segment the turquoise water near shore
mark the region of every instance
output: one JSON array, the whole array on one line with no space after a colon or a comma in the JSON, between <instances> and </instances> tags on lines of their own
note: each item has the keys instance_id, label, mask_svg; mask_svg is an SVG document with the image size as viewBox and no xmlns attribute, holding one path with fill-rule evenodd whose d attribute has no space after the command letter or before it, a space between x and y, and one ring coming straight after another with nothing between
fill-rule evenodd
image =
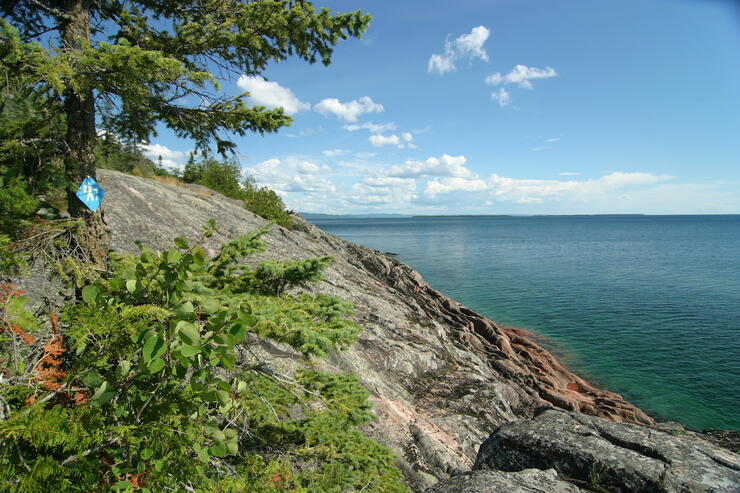
<instances>
[{"instance_id":1,"label":"turquoise water near shore","mask_svg":"<svg viewBox=\"0 0 740 493\"><path fill-rule=\"evenodd\" d=\"M380 251L397 253L400 260L418 270L434 288L500 323L529 329L550 339L559 358L587 379L620 394L660 420L675 420L695 429L715 428L740 429L740 215L716 216L655 216L423 217L370 219L348 218L324 218L311 221L324 230L348 240Z\"/></svg>"}]
</instances>

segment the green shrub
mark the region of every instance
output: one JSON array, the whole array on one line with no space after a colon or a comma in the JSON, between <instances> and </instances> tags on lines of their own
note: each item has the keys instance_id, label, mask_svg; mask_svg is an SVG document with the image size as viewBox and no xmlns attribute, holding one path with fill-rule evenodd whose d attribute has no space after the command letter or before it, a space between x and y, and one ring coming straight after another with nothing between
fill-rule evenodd
<instances>
[{"instance_id":1,"label":"green shrub","mask_svg":"<svg viewBox=\"0 0 740 493\"><path fill-rule=\"evenodd\" d=\"M26 180L18 176L13 176L7 171L0 167L0 234L4 234L15 237L23 227L28 226L39 207L39 200L31 194Z\"/></svg>"},{"instance_id":2,"label":"green shrub","mask_svg":"<svg viewBox=\"0 0 740 493\"><path fill-rule=\"evenodd\" d=\"M262 217L270 220L281 226L285 227L289 229L292 227L292 219L289 213L286 211L284 202L274 191L266 187L257 187L253 178L249 177L243 182L244 192L243 196L245 207L252 212Z\"/></svg>"},{"instance_id":3,"label":"green shrub","mask_svg":"<svg viewBox=\"0 0 740 493\"><path fill-rule=\"evenodd\" d=\"M240 258L262 250L264 229L223 245L219 254L209 260L202 249L176 237L175 247L164 253L145 249L137 256L118 256L110 260L111 272L81 290L83 302L63 308L61 322L52 315L50 336L39 336L39 324L23 307L25 300L11 289L3 289L0 298L0 360L15 363L2 370L9 383L0 387L3 417L0 421L0 491L259 491L334 492L353 491L407 492L390 451L362 435L357 428L372 419L367 393L353 375L303 370L287 376L253 354L246 341L250 333L289 344L308 357L323 355L354 342L360 329L346 318L350 305L330 296L302 294L289 297L274 286L298 286L319 278L329 259L275 263L252 268L239 265ZM206 229L206 237L213 233L213 222Z\"/></svg>"},{"instance_id":4,"label":"green shrub","mask_svg":"<svg viewBox=\"0 0 740 493\"><path fill-rule=\"evenodd\" d=\"M220 161L210 157L206 157L197 162L192 155L185 167L183 174L183 180L188 183L195 183L203 185L232 199L243 200L246 209L283 227L291 228L292 222L290 215L285 209L285 205L281 198L271 189L257 186L253 177L248 177L241 182L241 168L237 161L233 160Z\"/></svg>"}]
</instances>

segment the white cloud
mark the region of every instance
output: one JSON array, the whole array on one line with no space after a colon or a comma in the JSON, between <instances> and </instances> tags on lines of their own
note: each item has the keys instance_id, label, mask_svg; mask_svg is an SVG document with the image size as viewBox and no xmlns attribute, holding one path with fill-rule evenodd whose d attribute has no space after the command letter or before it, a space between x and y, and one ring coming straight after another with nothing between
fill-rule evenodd
<instances>
[{"instance_id":1,"label":"white cloud","mask_svg":"<svg viewBox=\"0 0 740 493\"><path fill-rule=\"evenodd\" d=\"M143 154L150 159L157 159L160 155L163 159L174 160L180 160L187 159L191 151L177 151L160 144L143 144Z\"/></svg>"},{"instance_id":2,"label":"white cloud","mask_svg":"<svg viewBox=\"0 0 740 493\"><path fill-rule=\"evenodd\" d=\"M576 172L562 172L558 174L561 176L577 176L581 174L577 172Z\"/></svg>"},{"instance_id":3,"label":"white cloud","mask_svg":"<svg viewBox=\"0 0 740 493\"><path fill-rule=\"evenodd\" d=\"M322 151L322 154L328 157L334 157L342 155L348 153L349 151L342 149L328 149Z\"/></svg>"},{"instance_id":4,"label":"white cloud","mask_svg":"<svg viewBox=\"0 0 740 493\"><path fill-rule=\"evenodd\" d=\"M319 165L309 161L300 161L295 164L296 169L299 173L312 175L319 174L331 173L331 169L327 164Z\"/></svg>"},{"instance_id":5,"label":"white cloud","mask_svg":"<svg viewBox=\"0 0 740 493\"><path fill-rule=\"evenodd\" d=\"M370 187L398 187L409 190L415 190L416 186L416 181L412 178L403 178L384 176L369 176L364 178L362 183Z\"/></svg>"},{"instance_id":6,"label":"white cloud","mask_svg":"<svg viewBox=\"0 0 740 493\"><path fill-rule=\"evenodd\" d=\"M359 130L367 130L374 134L378 134L390 131L396 130L396 125L392 122L381 124L376 124L372 122L368 122L360 124L349 124L342 127L346 130L353 132Z\"/></svg>"},{"instance_id":7,"label":"white cloud","mask_svg":"<svg viewBox=\"0 0 740 493\"><path fill-rule=\"evenodd\" d=\"M397 146L401 144L401 139L396 135L394 134L389 136L377 135L371 135L368 139L372 146L377 147L388 145L395 145Z\"/></svg>"},{"instance_id":8,"label":"white cloud","mask_svg":"<svg viewBox=\"0 0 740 493\"><path fill-rule=\"evenodd\" d=\"M326 116L331 114L342 120L350 122L356 122L359 116L366 113L380 113L384 111L383 106L374 102L368 95L361 98L344 103L335 98L327 98L312 107L317 112Z\"/></svg>"},{"instance_id":9,"label":"white cloud","mask_svg":"<svg viewBox=\"0 0 740 493\"><path fill-rule=\"evenodd\" d=\"M252 104L272 108L277 108L282 107L287 114L294 114L300 111L310 109L310 104L301 102L290 89L282 87L276 82L268 81L261 77L257 76L250 76L242 75L237 82L237 86L250 94L248 98Z\"/></svg>"},{"instance_id":10,"label":"white cloud","mask_svg":"<svg viewBox=\"0 0 740 493\"><path fill-rule=\"evenodd\" d=\"M538 146L533 148L530 150L536 152L545 150L552 149L552 146Z\"/></svg>"},{"instance_id":11,"label":"white cloud","mask_svg":"<svg viewBox=\"0 0 740 493\"><path fill-rule=\"evenodd\" d=\"M509 105L511 100L510 94L504 88L500 88L498 91L491 93L491 98L496 101L497 101L500 107L504 107Z\"/></svg>"},{"instance_id":12,"label":"white cloud","mask_svg":"<svg viewBox=\"0 0 740 493\"><path fill-rule=\"evenodd\" d=\"M332 170L327 165L318 165L312 162L291 157L283 159L272 158L248 168L244 168L243 174L253 176L258 184L266 186L274 190L282 196L286 196L289 192L336 192L336 186L328 179L318 175L328 173Z\"/></svg>"},{"instance_id":13,"label":"white cloud","mask_svg":"<svg viewBox=\"0 0 740 493\"><path fill-rule=\"evenodd\" d=\"M425 194L431 197L435 197L437 194L458 191L466 191L470 192L487 190L488 186L485 181L478 179L470 179L455 177L451 177L447 178L435 178L427 182Z\"/></svg>"},{"instance_id":14,"label":"white cloud","mask_svg":"<svg viewBox=\"0 0 740 493\"><path fill-rule=\"evenodd\" d=\"M361 183L355 183L352 187L351 196L348 197L348 201L354 204L361 205L393 204L394 207L403 209L404 207L408 207L409 202L416 198L416 180L408 178L399 178L376 175L372 176L366 176Z\"/></svg>"},{"instance_id":15,"label":"white cloud","mask_svg":"<svg viewBox=\"0 0 740 493\"><path fill-rule=\"evenodd\" d=\"M368 140L373 147L380 147L388 145L393 145L399 148L413 148L417 147L413 143L413 135L407 131L400 136L393 134L388 136L380 135L371 135Z\"/></svg>"},{"instance_id":16,"label":"white cloud","mask_svg":"<svg viewBox=\"0 0 740 493\"><path fill-rule=\"evenodd\" d=\"M487 62L488 56L483 46L491 33L485 26L479 26L473 28L469 34L465 34L460 36L453 41L445 41L445 54L433 54L429 59L427 69L429 73L437 73L441 75L453 71L457 69L456 62L461 59L466 59L470 61L477 58Z\"/></svg>"},{"instance_id":17,"label":"white cloud","mask_svg":"<svg viewBox=\"0 0 740 493\"><path fill-rule=\"evenodd\" d=\"M466 178L478 178L475 174L464 166L466 159L464 156L450 156L445 154L439 158L431 157L422 162L416 161L406 161L405 165L397 166L393 166L387 171L388 176L403 178L414 178L440 176Z\"/></svg>"},{"instance_id":18,"label":"white cloud","mask_svg":"<svg viewBox=\"0 0 740 493\"><path fill-rule=\"evenodd\" d=\"M672 176L637 172L626 173L622 172L615 172L596 179L577 181L573 180L569 181L529 179L520 179L505 177L493 173L488 180L490 193L499 201L511 201L519 203L529 203L542 202L546 200L564 200L589 201L611 196L619 191L620 196L624 190L643 187L670 180Z\"/></svg>"},{"instance_id":19,"label":"white cloud","mask_svg":"<svg viewBox=\"0 0 740 493\"><path fill-rule=\"evenodd\" d=\"M142 153L147 157L159 165L159 159L161 155L161 163L163 167L174 169L183 169L186 162L192 150L184 151L177 151L160 144L142 144Z\"/></svg>"},{"instance_id":20,"label":"white cloud","mask_svg":"<svg viewBox=\"0 0 740 493\"><path fill-rule=\"evenodd\" d=\"M499 85L516 84L522 88L532 89L533 85L529 80L551 78L557 76L556 72L553 68L549 67L542 69L534 67L528 67L524 65L518 64L512 71L505 75L499 73L495 73L489 76L485 80L486 83L492 85Z\"/></svg>"},{"instance_id":21,"label":"white cloud","mask_svg":"<svg viewBox=\"0 0 740 493\"><path fill-rule=\"evenodd\" d=\"M555 138L549 138L545 140L545 142L552 143L557 142L561 140L561 138L557 137Z\"/></svg>"}]
</instances>

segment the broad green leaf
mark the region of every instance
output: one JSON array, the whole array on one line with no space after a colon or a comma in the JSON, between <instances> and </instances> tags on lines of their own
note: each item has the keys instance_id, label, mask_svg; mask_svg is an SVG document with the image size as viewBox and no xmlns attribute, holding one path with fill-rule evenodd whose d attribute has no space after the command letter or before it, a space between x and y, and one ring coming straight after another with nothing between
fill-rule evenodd
<instances>
[{"instance_id":1,"label":"broad green leaf","mask_svg":"<svg viewBox=\"0 0 740 493\"><path fill-rule=\"evenodd\" d=\"M82 291L82 296L84 301L88 304L94 304L95 301L100 292L99 288L93 285L89 285L84 287Z\"/></svg>"},{"instance_id":2,"label":"broad green leaf","mask_svg":"<svg viewBox=\"0 0 740 493\"><path fill-rule=\"evenodd\" d=\"M175 238L174 239L174 244L179 248L184 249L188 249L189 247L187 241L184 237L177 237Z\"/></svg>"},{"instance_id":3,"label":"broad green leaf","mask_svg":"<svg viewBox=\"0 0 740 493\"><path fill-rule=\"evenodd\" d=\"M126 288L129 292L133 294L136 290L137 289L138 281L136 280L128 280L126 283Z\"/></svg>"},{"instance_id":4,"label":"broad green leaf","mask_svg":"<svg viewBox=\"0 0 740 493\"><path fill-rule=\"evenodd\" d=\"M193 323L188 322L184 321L179 321L176 326L178 338L186 344L193 346L198 345L200 339L198 327Z\"/></svg>"},{"instance_id":5,"label":"broad green leaf","mask_svg":"<svg viewBox=\"0 0 740 493\"><path fill-rule=\"evenodd\" d=\"M230 394L222 390L217 390L216 393L217 398L218 402L222 405L227 405L230 401Z\"/></svg>"},{"instance_id":6,"label":"broad green leaf","mask_svg":"<svg viewBox=\"0 0 740 493\"><path fill-rule=\"evenodd\" d=\"M210 459L210 455L208 449L203 448L198 454L199 460L204 463L207 463Z\"/></svg>"},{"instance_id":7,"label":"broad green leaf","mask_svg":"<svg viewBox=\"0 0 740 493\"><path fill-rule=\"evenodd\" d=\"M228 455L234 455L238 454L239 449L238 447L238 443L236 442L229 442L225 444L227 449Z\"/></svg>"},{"instance_id":8,"label":"broad green leaf","mask_svg":"<svg viewBox=\"0 0 740 493\"><path fill-rule=\"evenodd\" d=\"M186 302L179 305L173 310L176 317L182 319L187 318L191 318L194 313L194 305L190 302ZM179 284L180 282L176 283Z\"/></svg>"},{"instance_id":9,"label":"broad green leaf","mask_svg":"<svg viewBox=\"0 0 740 493\"><path fill-rule=\"evenodd\" d=\"M85 343L81 343L78 347L76 351L76 355L78 356L82 354L85 350L87 346L87 344Z\"/></svg>"},{"instance_id":10,"label":"broad green leaf","mask_svg":"<svg viewBox=\"0 0 740 493\"><path fill-rule=\"evenodd\" d=\"M218 397L215 391L206 391L201 394L201 397L204 401L209 402L213 402L218 401Z\"/></svg>"},{"instance_id":11,"label":"broad green leaf","mask_svg":"<svg viewBox=\"0 0 740 493\"><path fill-rule=\"evenodd\" d=\"M171 248L167 253L167 262L171 264L177 263L182 257L182 255L180 251L174 248Z\"/></svg>"},{"instance_id":12,"label":"broad green leaf","mask_svg":"<svg viewBox=\"0 0 740 493\"><path fill-rule=\"evenodd\" d=\"M113 397L114 393L107 391L108 385L108 381L102 381L104 382L100 385L91 398L91 400L98 405L102 405Z\"/></svg>"},{"instance_id":13,"label":"broad green leaf","mask_svg":"<svg viewBox=\"0 0 740 493\"><path fill-rule=\"evenodd\" d=\"M229 328L229 332L233 338L233 342L236 344L241 343L245 339L247 334L247 330L245 326L241 323L236 323Z\"/></svg>"},{"instance_id":14,"label":"broad green leaf","mask_svg":"<svg viewBox=\"0 0 740 493\"><path fill-rule=\"evenodd\" d=\"M131 367L131 362L127 360L121 360L117 365L115 373L118 378L125 378L129 374Z\"/></svg>"},{"instance_id":15,"label":"broad green leaf","mask_svg":"<svg viewBox=\"0 0 740 493\"><path fill-rule=\"evenodd\" d=\"M158 358L153 360L148 364L147 368L149 372L153 374L158 372L162 370L165 366L166 364L165 362L162 358Z\"/></svg>"},{"instance_id":16,"label":"broad green leaf","mask_svg":"<svg viewBox=\"0 0 740 493\"><path fill-rule=\"evenodd\" d=\"M151 337L146 341L142 350L142 354L144 362L147 363L152 360L162 355L166 350L166 346L165 342L161 336L157 335Z\"/></svg>"},{"instance_id":17,"label":"broad green leaf","mask_svg":"<svg viewBox=\"0 0 740 493\"><path fill-rule=\"evenodd\" d=\"M153 454L153 450L149 449L150 448L146 448L142 450L141 450L139 454L142 459L144 460L148 460Z\"/></svg>"},{"instance_id":18,"label":"broad green leaf","mask_svg":"<svg viewBox=\"0 0 740 493\"><path fill-rule=\"evenodd\" d=\"M199 247L195 247L193 250L193 256L195 263L200 264L206 263L205 262L206 258L206 254L204 250L203 249Z\"/></svg>"},{"instance_id":19,"label":"broad green leaf","mask_svg":"<svg viewBox=\"0 0 740 493\"><path fill-rule=\"evenodd\" d=\"M224 457L228 452L227 448L225 444L221 442L217 442L209 447L209 452L213 455L217 457Z\"/></svg>"},{"instance_id":20,"label":"broad green leaf","mask_svg":"<svg viewBox=\"0 0 740 493\"><path fill-rule=\"evenodd\" d=\"M210 313L214 313L218 311L221 307L220 302L215 298L207 298L201 303L201 307L205 312Z\"/></svg>"},{"instance_id":21,"label":"broad green leaf","mask_svg":"<svg viewBox=\"0 0 740 493\"><path fill-rule=\"evenodd\" d=\"M93 371L86 374L82 379L83 383L87 386L93 388L97 388L102 385L104 381L101 375L97 371Z\"/></svg>"},{"instance_id":22,"label":"broad green leaf","mask_svg":"<svg viewBox=\"0 0 740 493\"><path fill-rule=\"evenodd\" d=\"M180 348L180 352L183 356L187 357L191 357L201 352L202 348L199 346L192 346L185 344L183 344Z\"/></svg>"}]
</instances>

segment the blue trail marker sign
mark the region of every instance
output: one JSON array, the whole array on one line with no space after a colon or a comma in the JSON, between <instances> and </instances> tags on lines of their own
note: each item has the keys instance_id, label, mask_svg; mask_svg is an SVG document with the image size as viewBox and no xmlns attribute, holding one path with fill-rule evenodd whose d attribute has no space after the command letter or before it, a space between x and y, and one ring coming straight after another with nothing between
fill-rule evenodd
<instances>
[{"instance_id":1,"label":"blue trail marker sign","mask_svg":"<svg viewBox=\"0 0 740 493\"><path fill-rule=\"evenodd\" d=\"M76 194L79 199L91 210L94 211L99 207L105 195L105 191L93 178L88 176L82 182Z\"/></svg>"}]
</instances>

